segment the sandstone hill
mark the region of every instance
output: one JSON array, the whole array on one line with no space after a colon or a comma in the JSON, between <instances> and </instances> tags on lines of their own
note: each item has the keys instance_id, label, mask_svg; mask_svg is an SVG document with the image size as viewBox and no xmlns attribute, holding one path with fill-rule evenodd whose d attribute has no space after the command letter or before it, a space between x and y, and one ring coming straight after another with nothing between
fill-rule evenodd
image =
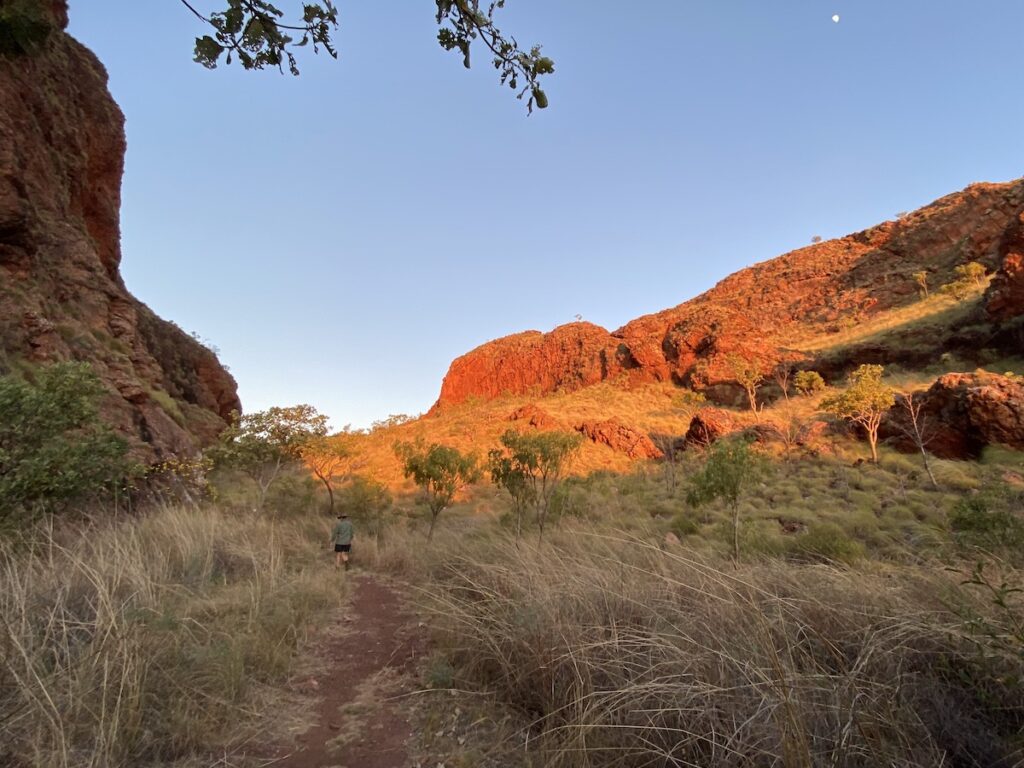
<instances>
[{"instance_id":1,"label":"sandstone hill","mask_svg":"<svg viewBox=\"0 0 1024 768\"><path fill-rule=\"evenodd\" d=\"M781 361L820 372L829 385L842 386L847 373L862 363L885 364L888 383L902 393L912 393L928 426L929 451L943 459L975 458L992 443L1024 450L1024 294L1024 179L1006 184L976 184L904 217L847 237L811 246L737 272L700 296L671 309L640 318L613 332L588 323L573 323L546 333L530 331L489 342L452 362L437 402L426 417L373 429L360 448L373 476L397 486L403 481L391 447L396 440L436 441L484 455L507 429L575 430L587 437L574 472L628 472L638 461L676 453L738 431L782 451L836 452L842 428L821 414L823 396L785 398L769 372ZM766 377L756 396L767 407L760 420L751 412L733 364L736 359L752 362ZM897 404L882 426L887 445L909 453L918 449L907 437L904 410ZM974 262L986 272L966 291L955 296L940 289L957 280L956 267ZM926 297L916 273L925 273Z\"/></svg>"},{"instance_id":2,"label":"sandstone hill","mask_svg":"<svg viewBox=\"0 0 1024 768\"><path fill-rule=\"evenodd\" d=\"M44 37L19 50L15 39L0 39L6 49L0 55L0 374L31 364L65 360L89 361L111 391L104 408L106 417L130 439L138 456L146 460L189 453L218 435L233 410L240 408L234 380L212 352L174 325L162 320L127 291L120 274L119 208L125 143L123 116L107 90L105 70L93 54L63 32L68 20L65 1L46 3Z\"/></svg>"},{"instance_id":3,"label":"sandstone hill","mask_svg":"<svg viewBox=\"0 0 1024 768\"><path fill-rule=\"evenodd\" d=\"M629 383L668 382L696 387L721 404L733 404L741 394L726 360L735 355L754 361L766 371L784 357L836 379L861 362L919 366L955 351L970 359L979 352L1015 354L1024 348L1021 317L1024 312L1024 179L1006 184L978 184L943 198L907 216L840 239L813 245L737 272L703 294L676 307L636 319L612 333L590 323L571 323L547 333L530 331L489 342L454 361L444 380L434 412L469 399L575 391L610 379ZM922 312L915 273L925 272L930 291L952 281L955 266L979 262L992 277L983 296L957 307L935 301L931 318ZM873 326L885 330L885 338L863 332L854 344L852 331Z\"/></svg>"}]
</instances>

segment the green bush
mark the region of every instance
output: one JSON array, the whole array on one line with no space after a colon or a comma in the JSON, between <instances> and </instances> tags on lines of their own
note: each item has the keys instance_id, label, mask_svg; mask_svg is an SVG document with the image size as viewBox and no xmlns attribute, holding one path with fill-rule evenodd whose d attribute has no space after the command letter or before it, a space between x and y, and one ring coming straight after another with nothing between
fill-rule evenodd
<instances>
[{"instance_id":1,"label":"green bush","mask_svg":"<svg viewBox=\"0 0 1024 768\"><path fill-rule=\"evenodd\" d=\"M825 382L818 372L810 370L796 372L794 379L794 386L798 392L805 396L809 396L824 390L826 386Z\"/></svg>"},{"instance_id":2,"label":"green bush","mask_svg":"<svg viewBox=\"0 0 1024 768\"><path fill-rule=\"evenodd\" d=\"M68 503L109 493L129 476L133 468L127 457L127 443L101 422L97 404L106 390L86 364L62 363L35 370L32 380L13 375L0 377L0 527L6 527L45 512L57 510Z\"/></svg>"}]
</instances>

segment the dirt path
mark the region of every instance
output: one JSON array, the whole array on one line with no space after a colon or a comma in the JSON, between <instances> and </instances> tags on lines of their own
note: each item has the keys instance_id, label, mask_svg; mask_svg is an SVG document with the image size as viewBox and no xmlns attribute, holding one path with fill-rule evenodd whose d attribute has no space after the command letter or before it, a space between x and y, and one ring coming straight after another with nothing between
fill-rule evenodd
<instances>
[{"instance_id":1,"label":"dirt path","mask_svg":"<svg viewBox=\"0 0 1024 768\"><path fill-rule=\"evenodd\" d=\"M298 746L278 749L269 765L275 768L403 768L410 764L407 748L413 730L395 704L387 700L408 689L415 663L424 650L424 640L413 615L405 609L396 590L374 576L365 574L351 578L352 597L350 603L336 619L337 625L327 632L318 656L324 660L323 668L315 673L309 684L320 699L316 707L316 723L298 738Z\"/></svg>"}]
</instances>

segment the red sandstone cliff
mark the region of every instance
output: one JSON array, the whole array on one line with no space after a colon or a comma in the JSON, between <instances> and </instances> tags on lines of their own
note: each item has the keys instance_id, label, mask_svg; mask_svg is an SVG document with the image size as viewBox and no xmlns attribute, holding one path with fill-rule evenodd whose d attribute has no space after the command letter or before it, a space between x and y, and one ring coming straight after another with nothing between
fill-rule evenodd
<instances>
[{"instance_id":1,"label":"red sandstone cliff","mask_svg":"<svg viewBox=\"0 0 1024 768\"><path fill-rule=\"evenodd\" d=\"M676 307L637 319L611 333L590 323L567 324L548 333L528 332L487 343L454 361L443 383L436 409L474 396L491 398L507 394L536 394L577 389L620 376L632 381L674 381L710 390L732 387L733 376L726 362L735 352L768 368L799 339L838 331L840 323L861 322L877 314L919 300L914 272L926 271L932 289L952 280L954 267L975 260L996 274L972 327L986 337L966 336L960 340L966 349L1020 347L1020 326L1024 303L1024 180L1005 184L978 184L943 198L910 215L843 238L804 248L733 274L702 295ZM836 374L857 362L903 362L895 350L864 348L850 353L863 359L806 360ZM914 353L924 359L939 356L950 340L922 338Z\"/></svg>"},{"instance_id":2,"label":"red sandstone cliff","mask_svg":"<svg viewBox=\"0 0 1024 768\"><path fill-rule=\"evenodd\" d=\"M140 458L149 460L192 451L215 438L238 403L235 382L213 354L174 325L161 320L126 290L120 275L120 191L125 145L122 115L106 88L106 72L94 55L66 34L66 3L54 0L51 13L53 29L46 40L30 52L0 58L0 373L25 365L71 359L89 361L110 390L103 412L132 442Z\"/></svg>"}]
</instances>

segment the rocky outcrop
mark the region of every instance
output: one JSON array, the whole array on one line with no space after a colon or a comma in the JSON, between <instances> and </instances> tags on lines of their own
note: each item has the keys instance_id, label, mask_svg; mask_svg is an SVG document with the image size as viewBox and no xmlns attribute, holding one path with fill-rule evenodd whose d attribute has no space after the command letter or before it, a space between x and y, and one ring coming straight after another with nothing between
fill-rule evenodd
<instances>
[{"instance_id":1,"label":"rocky outcrop","mask_svg":"<svg viewBox=\"0 0 1024 768\"><path fill-rule=\"evenodd\" d=\"M603 329L590 323L581 322L562 326L546 334L531 331L504 338L457 359L452 364L442 386L442 402L459 403L471 396L494 398L511 394L543 394L559 391L571 391L601 382L635 366L626 349Z\"/></svg>"},{"instance_id":2,"label":"rocky outcrop","mask_svg":"<svg viewBox=\"0 0 1024 768\"><path fill-rule=\"evenodd\" d=\"M617 452L622 453L633 459L650 459L661 458L663 454L655 445L649 436L640 430L623 424L616 420L610 419L605 421L595 422L583 422L576 426L576 430L580 432L596 444L604 445Z\"/></svg>"},{"instance_id":3,"label":"rocky outcrop","mask_svg":"<svg viewBox=\"0 0 1024 768\"><path fill-rule=\"evenodd\" d=\"M993 320L1005 322L1024 315L1024 246L1020 249L1009 252L992 282L987 298L986 311Z\"/></svg>"},{"instance_id":4,"label":"rocky outcrop","mask_svg":"<svg viewBox=\"0 0 1024 768\"><path fill-rule=\"evenodd\" d=\"M47 38L22 54L0 56L0 373L61 360L89 361L110 392L102 408L106 418L128 437L142 461L190 453L216 436L239 405L234 380L211 352L174 325L161 320L127 291L120 275L120 191L125 145L122 115L106 88L106 72L93 54L65 34L66 2L47 3L52 29Z\"/></svg>"},{"instance_id":5,"label":"rocky outcrop","mask_svg":"<svg viewBox=\"0 0 1024 768\"><path fill-rule=\"evenodd\" d=\"M941 458L958 459L976 458L986 445L1000 444L1024 450L1024 380L979 371L974 373L959 373L943 375L926 391L914 393L914 402L920 404L919 426L928 451ZM918 451L907 409L901 399L889 413L880 430L880 436L899 449L909 451Z\"/></svg>"},{"instance_id":6,"label":"rocky outcrop","mask_svg":"<svg viewBox=\"0 0 1024 768\"><path fill-rule=\"evenodd\" d=\"M693 416L684 439L688 445L707 446L731 434L738 432L741 428L730 413L716 408L708 407L702 409Z\"/></svg>"},{"instance_id":7,"label":"rocky outcrop","mask_svg":"<svg viewBox=\"0 0 1024 768\"><path fill-rule=\"evenodd\" d=\"M528 404L517 409L509 415L508 420L515 422L524 422L531 427L540 430L553 430L558 428L559 422L546 411L534 404Z\"/></svg>"},{"instance_id":8,"label":"rocky outcrop","mask_svg":"<svg viewBox=\"0 0 1024 768\"><path fill-rule=\"evenodd\" d=\"M973 318L968 325L993 324L984 339L964 336L964 349L1011 347L1019 342L1019 333L999 335L997 325L1020 314L1024 241L1020 236L1024 202L1024 180L1006 184L978 184L944 198L912 214L853 235L804 248L733 274L704 294L674 308L640 318L613 332L585 323L568 324L549 333L531 332L492 341L455 360L445 378L436 409L474 397L496 398L506 394L542 394L577 389L613 378L628 382L671 381L700 388L719 404L737 404L743 393L736 387L732 359L750 360L766 374L780 357L793 355L788 348L796 339L826 335L919 299L914 273L924 271L932 288L951 281L955 267L975 260L997 275L985 300L989 317ZM838 377L853 365L893 356L894 351L884 347L860 350L861 359L825 360ZM936 357L945 341L926 337L906 345L924 359ZM803 360L801 367L817 367L818 359Z\"/></svg>"}]
</instances>

